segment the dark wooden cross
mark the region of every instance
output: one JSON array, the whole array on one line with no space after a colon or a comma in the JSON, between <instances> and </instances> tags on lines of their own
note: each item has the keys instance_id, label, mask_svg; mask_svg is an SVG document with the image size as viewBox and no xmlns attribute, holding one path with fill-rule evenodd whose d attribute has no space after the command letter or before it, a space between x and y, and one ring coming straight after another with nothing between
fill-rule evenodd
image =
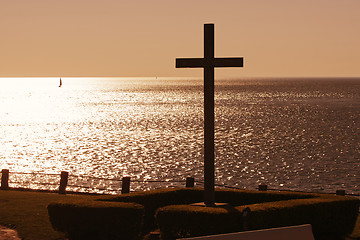
<instances>
[{"instance_id":1,"label":"dark wooden cross","mask_svg":"<svg viewBox=\"0 0 360 240\"><path fill-rule=\"evenodd\" d=\"M206 206L215 206L215 196L214 189L215 181L214 160L215 156L214 151L215 151L214 144L214 67L243 67L243 58L214 58L214 24L204 24L204 58L176 58L176 68L204 68L204 202Z\"/></svg>"}]
</instances>

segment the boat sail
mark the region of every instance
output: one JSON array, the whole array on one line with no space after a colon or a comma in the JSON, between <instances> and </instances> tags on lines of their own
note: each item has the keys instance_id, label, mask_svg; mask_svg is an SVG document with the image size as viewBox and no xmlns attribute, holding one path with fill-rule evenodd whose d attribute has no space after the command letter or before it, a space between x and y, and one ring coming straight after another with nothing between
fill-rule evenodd
<instances>
[{"instance_id":1,"label":"boat sail","mask_svg":"<svg viewBox=\"0 0 360 240\"><path fill-rule=\"evenodd\" d=\"M62 85L62 81L60 76L60 80L59 87L63 86Z\"/></svg>"}]
</instances>

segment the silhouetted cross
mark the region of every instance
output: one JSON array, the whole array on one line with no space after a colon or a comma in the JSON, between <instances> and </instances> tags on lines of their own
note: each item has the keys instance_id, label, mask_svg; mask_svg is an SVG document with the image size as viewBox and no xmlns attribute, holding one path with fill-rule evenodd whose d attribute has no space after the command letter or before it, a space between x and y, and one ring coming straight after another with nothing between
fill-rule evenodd
<instances>
[{"instance_id":1,"label":"silhouetted cross","mask_svg":"<svg viewBox=\"0 0 360 240\"><path fill-rule=\"evenodd\" d=\"M176 58L176 68L204 68L204 202L206 206L215 206L214 186L215 182L214 159L215 155L214 142L214 67L243 67L243 58L214 58L214 24L204 24L204 58Z\"/></svg>"}]
</instances>

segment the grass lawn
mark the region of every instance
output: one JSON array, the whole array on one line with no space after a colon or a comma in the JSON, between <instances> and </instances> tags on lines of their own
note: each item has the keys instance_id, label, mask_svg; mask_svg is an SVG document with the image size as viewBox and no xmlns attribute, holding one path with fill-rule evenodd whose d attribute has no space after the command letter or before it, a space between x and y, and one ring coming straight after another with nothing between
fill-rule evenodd
<instances>
[{"instance_id":1,"label":"grass lawn","mask_svg":"<svg viewBox=\"0 0 360 240\"><path fill-rule=\"evenodd\" d=\"M52 229L47 212L47 205L52 202L63 199L80 198L86 199L93 198L98 198L98 196L82 195L63 195L55 193L29 192L26 191L0 190L0 224L7 226L14 226L18 232L20 236L26 240L46 240L63 239L65 235Z\"/></svg>"},{"instance_id":2,"label":"grass lawn","mask_svg":"<svg viewBox=\"0 0 360 240\"><path fill-rule=\"evenodd\" d=\"M14 226L18 232L20 236L26 240L55 240L64 239L64 235L61 233L53 230L49 221L47 210L47 205L52 202L63 199L69 199L73 198L80 199L86 199L97 198L100 196L82 195L74 195L72 194L62 195L55 193L32 192L8 190L9 191L0 190L0 224L7 226ZM360 214L357 219L357 223L351 238L360 239Z\"/></svg>"}]
</instances>

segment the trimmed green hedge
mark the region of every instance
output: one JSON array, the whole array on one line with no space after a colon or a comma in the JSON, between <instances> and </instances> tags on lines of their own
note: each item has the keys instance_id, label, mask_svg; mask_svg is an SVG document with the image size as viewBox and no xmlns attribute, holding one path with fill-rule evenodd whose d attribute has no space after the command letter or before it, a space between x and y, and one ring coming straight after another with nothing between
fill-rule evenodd
<instances>
[{"instance_id":1,"label":"trimmed green hedge","mask_svg":"<svg viewBox=\"0 0 360 240\"><path fill-rule=\"evenodd\" d=\"M267 228L302 224L309 223L312 225L314 236L317 238L321 238L325 235L339 238L351 233L355 225L359 207L359 200L355 198L329 195L321 195L317 198L310 199L292 200L269 203L250 205L249 206L252 211L251 217L249 221L249 228L254 229ZM324 239L331 239L330 237Z\"/></svg>"},{"instance_id":2,"label":"trimmed green hedge","mask_svg":"<svg viewBox=\"0 0 360 240\"><path fill-rule=\"evenodd\" d=\"M256 191L217 189L215 193L216 202L228 203L234 207L218 208L207 208L195 206L183 205L203 201L203 189L191 188L170 188L141 192L137 192L115 196L107 196L99 197L96 201L82 202L54 203L48 206L49 216L54 228L67 233L74 239L137 239L139 235L143 236L160 226L162 239L173 239L183 237L197 236L232 232L243 231L242 212L246 207L250 208L251 212L248 224L250 230L303 224L310 223L313 227L314 234L318 239L326 233L332 236L343 236L353 230L359 207L359 200L355 198L323 194L290 192Z\"/></svg>"},{"instance_id":3,"label":"trimmed green hedge","mask_svg":"<svg viewBox=\"0 0 360 240\"><path fill-rule=\"evenodd\" d=\"M65 202L51 203L48 207L48 212L53 229L66 233L70 239L98 240L107 239L122 239L135 240L139 239L143 221L144 208L142 205L134 203L106 202L96 201L69 201Z\"/></svg>"},{"instance_id":4,"label":"trimmed green hedge","mask_svg":"<svg viewBox=\"0 0 360 240\"><path fill-rule=\"evenodd\" d=\"M260 203L250 204L229 208L207 208L184 205L180 205L168 206L161 208L157 211L156 218L161 231L161 239L174 239L182 237L190 237L233 232L242 231L243 222L241 216L242 211L247 207L251 208L251 212L248 224L249 230L261 229L304 224L308 223L312 224L314 235L317 239L322 239L330 236L335 237L344 236L352 231L354 227L359 207L359 201L357 198L320 194L305 194L289 192L261 192L264 194L269 194L270 198L283 196L286 198L297 197L297 199ZM224 197L221 191L216 193L219 198ZM252 190L251 198L255 196L258 192ZM262 194L258 195L261 199Z\"/></svg>"},{"instance_id":5,"label":"trimmed green hedge","mask_svg":"<svg viewBox=\"0 0 360 240\"><path fill-rule=\"evenodd\" d=\"M209 235L242 231L242 226L241 213L235 208L228 207L228 208L219 207L217 208L186 205L171 205L159 209L156 214L156 218L160 228L161 235L161 239L172 239L190 237Z\"/></svg>"},{"instance_id":6,"label":"trimmed green hedge","mask_svg":"<svg viewBox=\"0 0 360 240\"><path fill-rule=\"evenodd\" d=\"M145 234L159 227L158 226L154 216L155 216L156 210L162 207L170 205L174 205L195 203L203 201L203 189L199 188L169 188L165 189L160 189L142 192L137 192L120 195L115 197L111 196L107 196L99 199L100 201L133 202L143 205L145 208L144 224L143 233ZM217 202L226 202L233 206L266 202L270 202L283 200L294 199L310 198L314 196L306 193L294 193L294 192L286 194L278 192L269 192L240 190L218 189L217 188L215 197Z\"/></svg>"},{"instance_id":7,"label":"trimmed green hedge","mask_svg":"<svg viewBox=\"0 0 360 240\"><path fill-rule=\"evenodd\" d=\"M203 197L203 191L198 189L184 188L169 188L165 189L160 189L148 191L124 194L114 197L109 197L107 196L99 199L99 201L122 202L134 202L143 205L145 209L144 221L143 234L146 234L158 228L155 218L154 218L156 210L164 206L178 204L187 204L201 201Z\"/></svg>"}]
</instances>

